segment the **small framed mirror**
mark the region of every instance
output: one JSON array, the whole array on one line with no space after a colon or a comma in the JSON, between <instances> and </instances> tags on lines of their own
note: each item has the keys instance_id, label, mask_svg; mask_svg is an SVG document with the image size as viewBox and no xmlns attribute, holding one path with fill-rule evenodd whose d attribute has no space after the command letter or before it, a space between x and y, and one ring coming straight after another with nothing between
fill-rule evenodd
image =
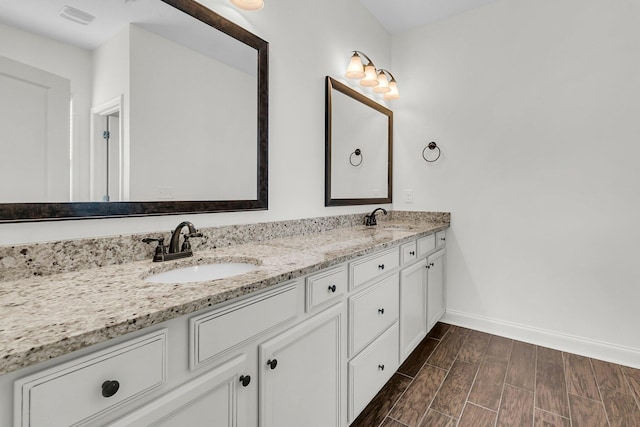
<instances>
[{"instance_id":1,"label":"small framed mirror","mask_svg":"<svg viewBox=\"0 0 640 427\"><path fill-rule=\"evenodd\" d=\"M373 100L328 76L325 80L325 197L325 206L337 206L392 203L392 155L393 133L393 112Z\"/></svg>"}]
</instances>

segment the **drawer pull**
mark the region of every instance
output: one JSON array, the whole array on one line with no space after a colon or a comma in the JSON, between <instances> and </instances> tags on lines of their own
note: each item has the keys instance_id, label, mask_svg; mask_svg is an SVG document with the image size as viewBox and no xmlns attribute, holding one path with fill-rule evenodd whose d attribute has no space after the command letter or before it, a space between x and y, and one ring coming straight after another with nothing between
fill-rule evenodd
<instances>
[{"instance_id":1,"label":"drawer pull","mask_svg":"<svg viewBox=\"0 0 640 427\"><path fill-rule=\"evenodd\" d=\"M332 285L328 287L328 289L330 292L335 293L337 288L336 289L336 285Z\"/></svg>"},{"instance_id":2,"label":"drawer pull","mask_svg":"<svg viewBox=\"0 0 640 427\"><path fill-rule=\"evenodd\" d=\"M379 266L378 264L378 269L380 270L384 270L385 266L384 264L380 264Z\"/></svg>"},{"instance_id":3,"label":"drawer pull","mask_svg":"<svg viewBox=\"0 0 640 427\"><path fill-rule=\"evenodd\" d=\"M379 308L378 311L379 314L383 315L384 313L384 308Z\"/></svg>"},{"instance_id":4,"label":"drawer pull","mask_svg":"<svg viewBox=\"0 0 640 427\"><path fill-rule=\"evenodd\" d=\"M276 368L278 361L277 363L277 359L271 359L267 361L267 365L269 366L271 370L274 370Z\"/></svg>"},{"instance_id":5,"label":"drawer pull","mask_svg":"<svg viewBox=\"0 0 640 427\"><path fill-rule=\"evenodd\" d=\"M378 369L381 371L385 371L384 370L385 367L383 363L382 365L378 365Z\"/></svg>"},{"instance_id":6,"label":"drawer pull","mask_svg":"<svg viewBox=\"0 0 640 427\"><path fill-rule=\"evenodd\" d=\"M425 267L425 268L430 269L431 265L429 264L428 263Z\"/></svg>"},{"instance_id":7,"label":"drawer pull","mask_svg":"<svg viewBox=\"0 0 640 427\"><path fill-rule=\"evenodd\" d=\"M433 267L434 265L433 261L432 263L429 264L430 267Z\"/></svg>"},{"instance_id":8,"label":"drawer pull","mask_svg":"<svg viewBox=\"0 0 640 427\"><path fill-rule=\"evenodd\" d=\"M446 241L446 238L445 237L441 237L440 240L442 241Z\"/></svg>"},{"instance_id":9,"label":"drawer pull","mask_svg":"<svg viewBox=\"0 0 640 427\"><path fill-rule=\"evenodd\" d=\"M102 396L106 398L112 397L112 396L116 394L119 389L119 382L115 380L111 381L107 381L103 382L102 387Z\"/></svg>"},{"instance_id":10,"label":"drawer pull","mask_svg":"<svg viewBox=\"0 0 640 427\"><path fill-rule=\"evenodd\" d=\"M415 256L415 251L411 251L410 250L409 255L414 256Z\"/></svg>"},{"instance_id":11,"label":"drawer pull","mask_svg":"<svg viewBox=\"0 0 640 427\"><path fill-rule=\"evenodd\" d=\"M239 381L240 381L243 387L247 387L250 384L251 378L249 375L243 375L239 377Z\"/></svg>"}]
</instances>

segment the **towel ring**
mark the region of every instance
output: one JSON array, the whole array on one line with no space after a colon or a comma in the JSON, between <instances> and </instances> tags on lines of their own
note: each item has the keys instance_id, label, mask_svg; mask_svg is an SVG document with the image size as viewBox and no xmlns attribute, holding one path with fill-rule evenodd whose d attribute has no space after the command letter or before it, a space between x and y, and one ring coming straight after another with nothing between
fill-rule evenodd
<instances>
[{"instance_id":1,"label":"towel ring","mask_svg":"<svg viewBox=\"0 0 640 427\"><path fill-rule=\"evenodd\" d=\"M438 160L441 154L441 149L437 146L436 142L432 141L423 149L422 154L423 159L427 162L434 162ZM425 152L427 149L432 150L437 149L437 155L434 159L430 160L425 156Z\"/></svg>"},{"instance_id":2,"label":"towel ring","mask_svg":"<svg viewBox=\"0 0 640 427\"><path fill-rule=\"evenodd\" d=\"M349 161L352 166L357 167L361 165L363 161L363 158L361 150L358 147L355 151L350 154ZM354 163L353 158L354 154L356 157L360 157L360 161L358 163Z\"/></svg>"}]
</instances>

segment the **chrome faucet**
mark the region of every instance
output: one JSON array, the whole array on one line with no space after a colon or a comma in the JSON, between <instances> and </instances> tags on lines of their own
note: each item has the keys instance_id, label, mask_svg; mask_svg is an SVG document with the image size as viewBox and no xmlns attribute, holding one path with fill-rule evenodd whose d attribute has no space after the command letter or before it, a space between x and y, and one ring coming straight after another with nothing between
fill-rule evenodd
<instances>
[{"instance_id":1,"label":"chrome faucet","mask_svg":"<svg viewBox=\"0 0 640 427\"><path fill-rule=\"evenodd\" d=\"M387 211L383 208L377 208L370 214L366 215L364 219L366 227L367 226L376 226L377 224L376 213L377 211L381 211L386 215L387 215Z\"/></svg>"},{"instance_id":2,"label":"chrome faucet","mask_svg":"<svg viewBox=\"0 0 640 427\"><path fill-rule=\"evenodd\" d=\"M164 244L164 238L146 238L142 240L144 243L158 242L153 259L154 262L159 262L177 259L192 256L193 254L189 239L193 237L203 237L202 233L197 231L193 224L187 221L185 221L180 223L172 233L167 253L167 248ZM184 239L181 247L179 247L180 236L181 232L184 227L188 227L188 232L183 235Z\"/></svg>"}]
</instances>

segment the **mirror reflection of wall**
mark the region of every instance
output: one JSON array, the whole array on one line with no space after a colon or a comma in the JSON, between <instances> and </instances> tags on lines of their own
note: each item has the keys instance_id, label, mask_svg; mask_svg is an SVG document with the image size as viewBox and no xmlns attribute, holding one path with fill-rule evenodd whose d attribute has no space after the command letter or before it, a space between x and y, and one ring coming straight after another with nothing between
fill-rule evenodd
<instances>
[{"instance_id":1,"label":"mirror reflection of wall","mask_svg":"<svg viewBox=\"0 0 640 427\"><path fill-rule=\"evenodd\" d=\"M332 126L332 180L331 199L379 198L387 195L387 175L388 153L387 134L388 121L386 116L342 93L335 91L332 95L332 109L333 113ZM361 159L355 159L352 155L356 149L360 150Z\"/></svg>"},{"instance_id":2,"label":"mirror reflection of wall","mask_svg":"<svg viewBox=\"0 0 640 427\"><path fill-rule=\"evenodd\" d=\"M392 111L334 79L326 77L327 122L326 131L326 173L325 206L362 204L391 203L391 157L393 116ZM355 150L360 150L360 155L355 154Z\"/></svg>"},{"instance_id":3,"label":"mirror reflection of wall","mask_svg":"<svg viewBox=\"0 0 640 427\"><path fill-rule=\"evenodd\" d=\"M256 137L258 133L256 49L232 38L159 1L141 0L129 5L139 24L130 24L125 16L119 30L97 46L79 46L56 40L6 22L8 15L4 9L0 24L0 88L5 95L0 100L0 127L4 135L0 140L0 179L15 184L0 192L0 203L89 201L254 200L258 198L258 159ZM106 117L112 117L108 146L103 136ZM115 98L121 101L117 111L105 112ZM53 16L75 31L80 25ZM66 90L53 85L56 78L66 82ZM97 0L84 2L83 7L91 8ZM35 72L47 77L32 77Z\"/></svg>"}]
</instances>

